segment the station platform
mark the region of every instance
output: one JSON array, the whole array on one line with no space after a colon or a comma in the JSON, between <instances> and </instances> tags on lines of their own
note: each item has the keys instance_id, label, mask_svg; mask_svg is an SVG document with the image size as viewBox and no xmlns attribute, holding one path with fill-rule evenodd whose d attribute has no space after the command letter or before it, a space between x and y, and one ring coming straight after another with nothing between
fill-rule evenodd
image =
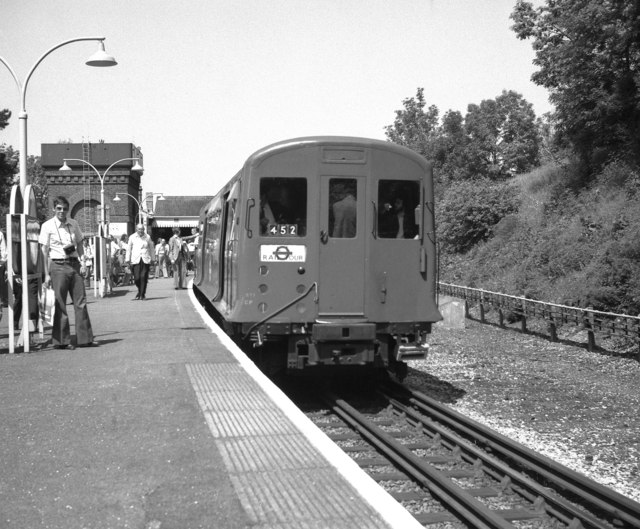
<instances>
[{"instance_id":1,"label":"station platform","mask_svg":"<svg viewBox=\"0 0 640 529\"><path fill-rule=\"evenodd\" d=\"M88 292L90 318L99 347L58 350L45 343L28 353L8 354L6 313L0 324L0 441L0 526L4 529L133 528L137 529L244 528L318 529L323 528L417 528L422 526L315 427L235 346L197 305L191 289L175 290L171 278L151 279L145 301L134 301L135 287L119 287L107 298L94 298L92 290Z\"/></svg>"}]
</instances>

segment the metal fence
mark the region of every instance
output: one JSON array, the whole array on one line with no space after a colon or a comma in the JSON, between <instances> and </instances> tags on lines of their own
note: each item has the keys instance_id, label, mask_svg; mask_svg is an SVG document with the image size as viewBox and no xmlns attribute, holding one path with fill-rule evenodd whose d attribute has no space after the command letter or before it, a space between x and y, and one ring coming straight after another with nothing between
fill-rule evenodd
<instances>
[{"instance_id":1,"label":"metal fence","mask_svg":"<svg viewBox=\"0 0 640 529\"><path fill-rule=\"evenodd\" d=\"M587 331L588 335L587 347L590 352L596 349L596 333L604 337L617 336L631 338L640 346L640 317L625 315L538 301L489 291L444 283L438 282L438 290L440 294L459 298L465 301L465 316L470 318L469 311L470 305L478 305L480 322L486 322L485 315L488 306L497 310L499 326L504 326L505 315L512 313L519 321L523 332L527 332L527 318L543 319L547 322L549 335L552 341L558 341L557 326L568 324L574 325ZM637 355L640 360L640 350Z\"/></svg>"}]
</instances>

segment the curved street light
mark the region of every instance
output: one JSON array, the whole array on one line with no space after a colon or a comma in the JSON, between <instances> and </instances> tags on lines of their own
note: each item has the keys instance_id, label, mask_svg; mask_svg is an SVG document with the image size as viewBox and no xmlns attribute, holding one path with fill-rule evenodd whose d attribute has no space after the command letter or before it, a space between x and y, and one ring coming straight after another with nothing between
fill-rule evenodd
<instances>
[{"instance_id":1,"label":"curved street light","mask_svg":"<svg viewBox=\"0 0 640 529\"><path fill-rule=\"evenodd\" d=\"M83 41L99 41L100 45L98 51L91 56L85 63L90 66L103 67L113 66L117 65L116 59L105 52L104 45L105 37L83 37L72 39L62 42L51 48L38 59L28 73L23 84L20 82L15 72L9 64L4 58L0 57L0 62L6 66L13 78L21 94L21 109L19 115L19 151L20 189L23 195L28 182L27 167L27 120L28 116L26 110L26 93L29 81L36 68L50 53L63 46L74 42Z\"/></svg>"},{"instance_id":2,"label":"curved street light","mask_svg":"<svg viewBox=\"0 0 640 529\"><path fill-rule=\"evenodd\" d=\"M81 37L64 41L47 50L35 63L29 71L23 84L21 83L12 67L4 58L0 56L0 61L9 71L15 82L20 94L19 133L19 171L20 177L19 184L22 206L20 213L28 211L30 204L24 205L25 200L31 200L24 195L28 184L27 161L27 152L28 148L27 133L26 93L29 81L38 65L51 53L61 47L74 42L85 41L98 41L100 45L99 49L86 61L87 65L100 67L115 66L117 63L113 56L108 55L104 49L104 43L105 37ZM29 312L27 283L28 279L26 256L28 251L27 242L24 238L20 241L21 259L21 276L24 286L22 296L22 316L23 322L27 322ZM12 307L9 311L10 340L9 353L14 351L13 332L14 317ZM24 351L29 353L29 346L28 327L23 323L23 329ZM10 286L10 301L13 301L13 269L9 266L8 273L8 279ZM12 261L12 252L10 248L9 257ZM20 212L11 210L11 214Z\"/></svg>"},{"instance_id":3,"label":"curved street light","mask_svg":"<svg viewBox=\"0 0 640 529\"><path fill-rule=\"evenodd\" d=\"M100 220L100 224L102 235L106 237L105 228L105 211L104 188L104 181L107 174L115 165L125 161L136 161L135 165L130 169L133 171L143 172L144 168L139 163L139 158L134 157L132 158L125 158L118 160L110 165L101 175L94 165L85 160L72 158L63 158L63 167L60 167L59 171L69 171L73 170L67 164L68 161L80 162L90 167L97 175L99 179L101 187L100 198L100 209L101 213Z\"/></svg>"},{"instance_id":4,"label":"curved street light","mask_svg":"<svg viewBox=\"0 0 640 529\"><path fill-rule=\"evenodd\" d=\"M143 224L142 219L142 213L144 212L148 215L153 213L146 210L144 210L141 205L139 200L131 194L123 192L117 192L113 200L115 202L123 200L117 195L126 195L133 199L136 203L138 207L139 219L139 224ZM163 201L165 199L162 193L157 193L159 196L157 200Z\"/></svg>"},{"instance_id":5,"label":"curved street light","mask_svg":"<svg viewBox=\"0 0 640 529\"><path fill-rule=\"evenodd\" d=\"M58 171L71 171L72 169L68 166L67 161L79 162L88 166L96 173L99 179L101 187L100 194L100 230L99 228L101 255L106 256L106 247L105 238L107 235L106 231L105 214L104 183L107 174L113 167L122 162L127 161L136 161L135 165L130 169L134 171L144 172L144 168L139 163L139 158L133 157L131 158L125 158L118 160L113 163L101 174L95 166L86 160L71 158L64 158L62 167ZM101 283L100 293L101 297L106 293L107 287L104 259L102 257L99 262L100 266L99 274ZM98 269L97 265L94 269L98 275ZM96 286L94 286L94 296L95 294Z\"/></svg>"}]
</instances>

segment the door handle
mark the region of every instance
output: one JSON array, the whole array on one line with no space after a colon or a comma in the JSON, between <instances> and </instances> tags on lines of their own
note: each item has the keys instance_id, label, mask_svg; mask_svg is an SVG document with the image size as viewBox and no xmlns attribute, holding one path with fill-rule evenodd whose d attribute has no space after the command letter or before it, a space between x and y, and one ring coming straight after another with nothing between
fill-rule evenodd
<instances>
[{"instance_id":1,"label":"door handle","mask_svg":"<svg viewBox=\"0 0 640 529\"><path fill-rule=\"evenodd\" d=\"M321 230L320 235L320 239L323 244L327 244L329 236L328 237L328 232L325 230Z\"/></svg>"}]
</instances>

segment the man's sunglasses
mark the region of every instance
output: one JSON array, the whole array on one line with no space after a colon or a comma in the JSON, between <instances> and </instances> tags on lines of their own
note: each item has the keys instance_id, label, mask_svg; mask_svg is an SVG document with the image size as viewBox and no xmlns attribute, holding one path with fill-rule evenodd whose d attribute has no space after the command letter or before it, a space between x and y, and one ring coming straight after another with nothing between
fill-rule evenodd
<instances>
[{"instance_id":1,"label":"man's sunglasses","mask_svg":"<svg viewBox=\"0 0 640 529\"><path fill-rule=\"evenodd\" d=\"M70 209L67 207L61 206L57 206L54 208L58 211L67 211Z\"/></svg>"}]
</instances>

